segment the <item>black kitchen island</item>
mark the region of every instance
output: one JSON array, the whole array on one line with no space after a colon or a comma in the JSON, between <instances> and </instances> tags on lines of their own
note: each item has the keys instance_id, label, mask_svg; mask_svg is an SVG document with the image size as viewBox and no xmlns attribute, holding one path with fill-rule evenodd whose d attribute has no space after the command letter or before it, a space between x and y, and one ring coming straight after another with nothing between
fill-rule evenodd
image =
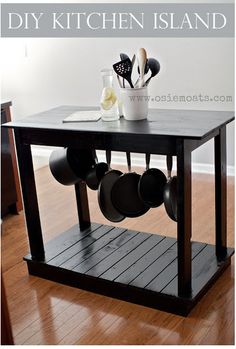
<instances>
[{"instance_id":1,"label":"black kitchen island","mask_svg":"<svg viewBox=\"0 0 236 349\"><path fill-rule=\"evenodd\" d=\"M168 110L151 109L148 120L132 122L122 119L111 122L92 122L62 123L65 117L78 110L91 110L92 108L81 108L69 106L63 106L17 121L10 122L4 125L14 129L21 183L30 249L30 254L25 257L30 274L90 291L186 316L192 308L231 262L231 257L234 252L233 248L227 248L226 217L226 125L234 119L233 112L208 111ZM104 150L171 155L177 157L177 235L176 239L154 234L139 232L90 222L89 207L87 196L86 184L82 181L75 185L79 224L64 232L44 246L40 220L31 151L31 145L70 147L81 149L90 148ZM215 164L215 245L190 241L192 224L191 213L191 152L214 137Z\"/></svg>"}]
</instances>

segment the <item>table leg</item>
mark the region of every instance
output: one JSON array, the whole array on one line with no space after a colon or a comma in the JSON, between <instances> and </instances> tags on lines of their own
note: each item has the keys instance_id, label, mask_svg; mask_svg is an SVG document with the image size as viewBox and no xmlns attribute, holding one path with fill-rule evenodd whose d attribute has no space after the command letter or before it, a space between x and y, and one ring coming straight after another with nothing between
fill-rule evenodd
<instances>
[{"instance_id":1,"label":"table leg","mask_svg":"<svg viewBox=\"0 0 236 349\"><path fill-rule=\"evenodd\" d=\"M24 144L21 139L21 134L20 130L14 130L15 136L16 146L18 161L19 170L20 172L21 186L23 197L25 215L27 227L29 241L31 254L33 260L41 261L45 259L43 239L42 235L38 204L37 196L32 159L31 148L29 144Z\"/></svg>"},{"instance_id":2,"label":"table leg","mask_svg":"<svg viewBox=\"0 0 236 349\"><path fill-rule=\"evenodd\" d=\"M75 189L77 205L77 208L79 220L80 229L83 230L89 227L91 223L90 222L90 215L89 211L88 200L86 184L86 183L82 180L75 184Z\"/></svg>"},{"instance_id":3,"label":"table leg","mask_svg":"<svg viewBox=\"0 0 236 349\"><path fill-rule=\"evenodd\" d=\"M219 134L214 138L215 152L215 227L216 251L216 255L219 260L224 259L227 253L227 193L226 195L227 189L226 160L226 127L220 128Z\"/></svg>"},{"instance_id":4,"label":"table leg","mask_svg":"<svg viewBox=\"0 0 236 349\"><path fill-rule=\"evenodd\" d=\"M192 211L191 194L191 150L190 145L187 140L179 140L177 146L177 193L178 197L177 202L177 233L178 255L178 292L179 296L188 296L191 292L191 273L192 269L191 262L191 236L192 222L191 215Z\"/></svg>"}]
</instances>

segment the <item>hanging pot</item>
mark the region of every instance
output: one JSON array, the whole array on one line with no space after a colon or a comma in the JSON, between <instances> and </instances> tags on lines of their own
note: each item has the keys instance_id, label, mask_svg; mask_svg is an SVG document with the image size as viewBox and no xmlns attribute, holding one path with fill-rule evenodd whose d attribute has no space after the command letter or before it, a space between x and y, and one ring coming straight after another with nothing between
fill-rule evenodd
<instances>
[{"instance_id":1,"label":"hanging pot","mask_svg":"<svg viewBox=\"0 0 236 349\"><path fill-rule=\"evenodd\" d=\"M49 159L49 166L52 174L56 180L60 183L64 185L73 185L77 183L81 179L85 179L86 174L91 167L95 164L95 160L93 154L91 150L87 150L76 149L68 147L69 148L64 148L53 151Z\"/></svg>"}]
</instances>

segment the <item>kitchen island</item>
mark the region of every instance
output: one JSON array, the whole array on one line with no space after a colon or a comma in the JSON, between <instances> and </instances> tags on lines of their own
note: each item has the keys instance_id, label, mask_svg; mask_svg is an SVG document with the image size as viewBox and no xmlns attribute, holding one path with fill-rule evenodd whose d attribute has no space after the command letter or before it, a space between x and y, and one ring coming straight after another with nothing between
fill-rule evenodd
<instances>
[{"instance_id":1,"label":"kitchen island","mask_svg":"<svg viewBox=\"0 0 236 349\"><path fill-rule=\"evenodd\" d=\"M123 119L112 122L62 123L63 118L82 108L63 106L17 121L11 122L4 125L14 129L30 249L30 254L24 258L28 265L29 273L58 282L128 301L183 315L188 313L230 263L234 250L227 247L226 222L226 125L233 120L233 112L171 110L150 110L148 121L129 122ZM105 150L171 155L177 157L177 190L178 194L177 231L176 239L154 234L143 233L90 222L89 207L85 182L81 181L75 185L79 220L79 224L60 234L55 239L44 245L39 213L32 160L31 144L66 147L70 146L80 149L91 148ZM215 234L215 245L190 241L192 224L191 213L191 153L200 146L214 137L215 157L215 215L216 225Z\"/></svg>"}]
</instances>

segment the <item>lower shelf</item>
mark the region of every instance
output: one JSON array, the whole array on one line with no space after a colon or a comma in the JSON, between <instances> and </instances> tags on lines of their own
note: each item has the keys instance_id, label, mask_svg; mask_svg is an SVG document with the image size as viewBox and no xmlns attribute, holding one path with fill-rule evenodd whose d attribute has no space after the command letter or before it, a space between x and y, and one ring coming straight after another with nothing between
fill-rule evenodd
<instances>
[{"instance_id":1,"label":"lower shelf","mask_svg":"<svg viewBox=\"0 0 236 349\"><path fill-rule=\"evenodd\" d=\"M45 246L45 262L39 262L31 259L30 254L24 258L27 262L30 274L68 285L131 302L186 316L193 307L216 279L230 263L230 258L234 252L233 248L228 248L228 254L224 261L218 262L215 256L215 246L197 242L192 242L192 293L187 297L179 297L177 290L177 243L176 239L158 235L128 230L120 228L92 223L90 228L82 232L77 225L73 227L49 242Z\"/></svg>"}]
</instances>

